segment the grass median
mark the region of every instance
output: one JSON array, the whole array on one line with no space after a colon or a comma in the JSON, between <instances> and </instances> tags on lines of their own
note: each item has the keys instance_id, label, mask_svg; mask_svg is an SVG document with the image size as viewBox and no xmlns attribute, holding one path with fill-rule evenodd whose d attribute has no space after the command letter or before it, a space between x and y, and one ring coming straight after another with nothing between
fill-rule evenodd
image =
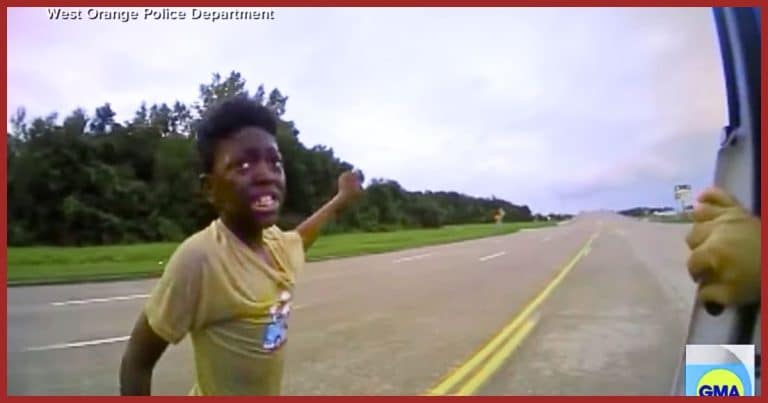
<instances>
[{"instance_id":1,"label":"grass median","mask_svg":"<svg viewBox=\"0 0 768 403\"><path fill-rule=\"evenodd\" d=\"M159 276L165 263L179 243L151 243L146 244L82 247L8 247L8 285L47 284L128 279ZM438 229L419 229L377 233L352 233L322 236L308 252L307 260L312 261L394 251L425 246L448 243L513 233L521 229L542 227L554 224L547 222L531 223L505 223L500 225L486 224L451 226Z\"/></svg>"}]
</instances>

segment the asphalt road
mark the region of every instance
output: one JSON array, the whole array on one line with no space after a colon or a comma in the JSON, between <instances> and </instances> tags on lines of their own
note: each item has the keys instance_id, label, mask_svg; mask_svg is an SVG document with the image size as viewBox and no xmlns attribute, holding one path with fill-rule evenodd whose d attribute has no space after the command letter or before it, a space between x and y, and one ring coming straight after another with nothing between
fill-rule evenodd
<instances>
[{"instance_id":1,"label":"asphalt road","mask_svg":"<svg viewBox=\"0 0 768 403\"><path fill-rule=\"evenodd\" d=\"M684 270L686 225L641 222L610 214L583 215L561 226L460 243L308 264L296 292L297 308L291 317L284 393L292 395L390 395L455 394L503 395L668 394L684 342L694 289ZM118 388L118 367L128 333L155 280L8 288L8 395L116 395ZM187 394L194 377L189 339L167 350L154 374L153 394Z\"/></svg>"}]
</instances>

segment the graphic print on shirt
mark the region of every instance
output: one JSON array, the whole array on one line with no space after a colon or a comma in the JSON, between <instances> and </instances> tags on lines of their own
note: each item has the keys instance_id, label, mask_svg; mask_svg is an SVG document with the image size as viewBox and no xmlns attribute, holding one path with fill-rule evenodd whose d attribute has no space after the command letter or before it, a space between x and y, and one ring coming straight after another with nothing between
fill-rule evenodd
<instances>
[{"instance_id":1,"label":"graphic print on shirt","mask_svg":"<svg viewBox=\"0 0 768 403\"><path fill-rule=\"evenodd\" d=\"M262 348L269 351L275 351L285 343L287 336L287 320L290 315L291 305L291 294L287 291L283 291L280 295L279 301L269 308L270 320L265 329L262 341Z\"/></svg>"}]
</instances>

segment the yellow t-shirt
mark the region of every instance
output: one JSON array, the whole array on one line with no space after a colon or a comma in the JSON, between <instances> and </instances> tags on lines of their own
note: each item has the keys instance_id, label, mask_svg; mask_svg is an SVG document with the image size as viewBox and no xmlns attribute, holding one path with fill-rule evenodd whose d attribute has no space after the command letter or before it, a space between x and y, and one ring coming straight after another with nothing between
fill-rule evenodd
<instances>
[{"instance_id":1,"label":"yellow t-shirt","mask_svg":"<svg viewBox=\"0 0 768 403\"><path fill-rule=\"evenodd\" d=\"M197 380L190 395L279 395L281 387L287 326L286 321L290 313L296 276L304 266L305 258L301 237L295 232L284 232L274 226L263 232L265 247L278 267L270 267L251 249L242 242L218 219L206 228L186 239L173 254L144 307L149 324L155 332L170 343L177 344L189 332L193 345Z\"/></svg>"}]
</instances>

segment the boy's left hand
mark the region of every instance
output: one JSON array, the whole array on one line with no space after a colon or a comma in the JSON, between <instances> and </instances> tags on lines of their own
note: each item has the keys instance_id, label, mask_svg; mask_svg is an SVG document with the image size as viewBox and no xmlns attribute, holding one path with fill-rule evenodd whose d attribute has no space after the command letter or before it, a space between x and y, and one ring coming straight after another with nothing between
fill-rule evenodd
<instances>
[{"instance_id":1,"label":"boy's left hand","mask_svg":"<svg viewBox=\"0 0 768 403\"><path fill-rule=\"evenodd\" d=\"M363 194L363 190L359 175L352 171L345 171L338 177L338 190L337 197L344 202L349 202L355 200Z\"/></svg>"}]
</instances>

